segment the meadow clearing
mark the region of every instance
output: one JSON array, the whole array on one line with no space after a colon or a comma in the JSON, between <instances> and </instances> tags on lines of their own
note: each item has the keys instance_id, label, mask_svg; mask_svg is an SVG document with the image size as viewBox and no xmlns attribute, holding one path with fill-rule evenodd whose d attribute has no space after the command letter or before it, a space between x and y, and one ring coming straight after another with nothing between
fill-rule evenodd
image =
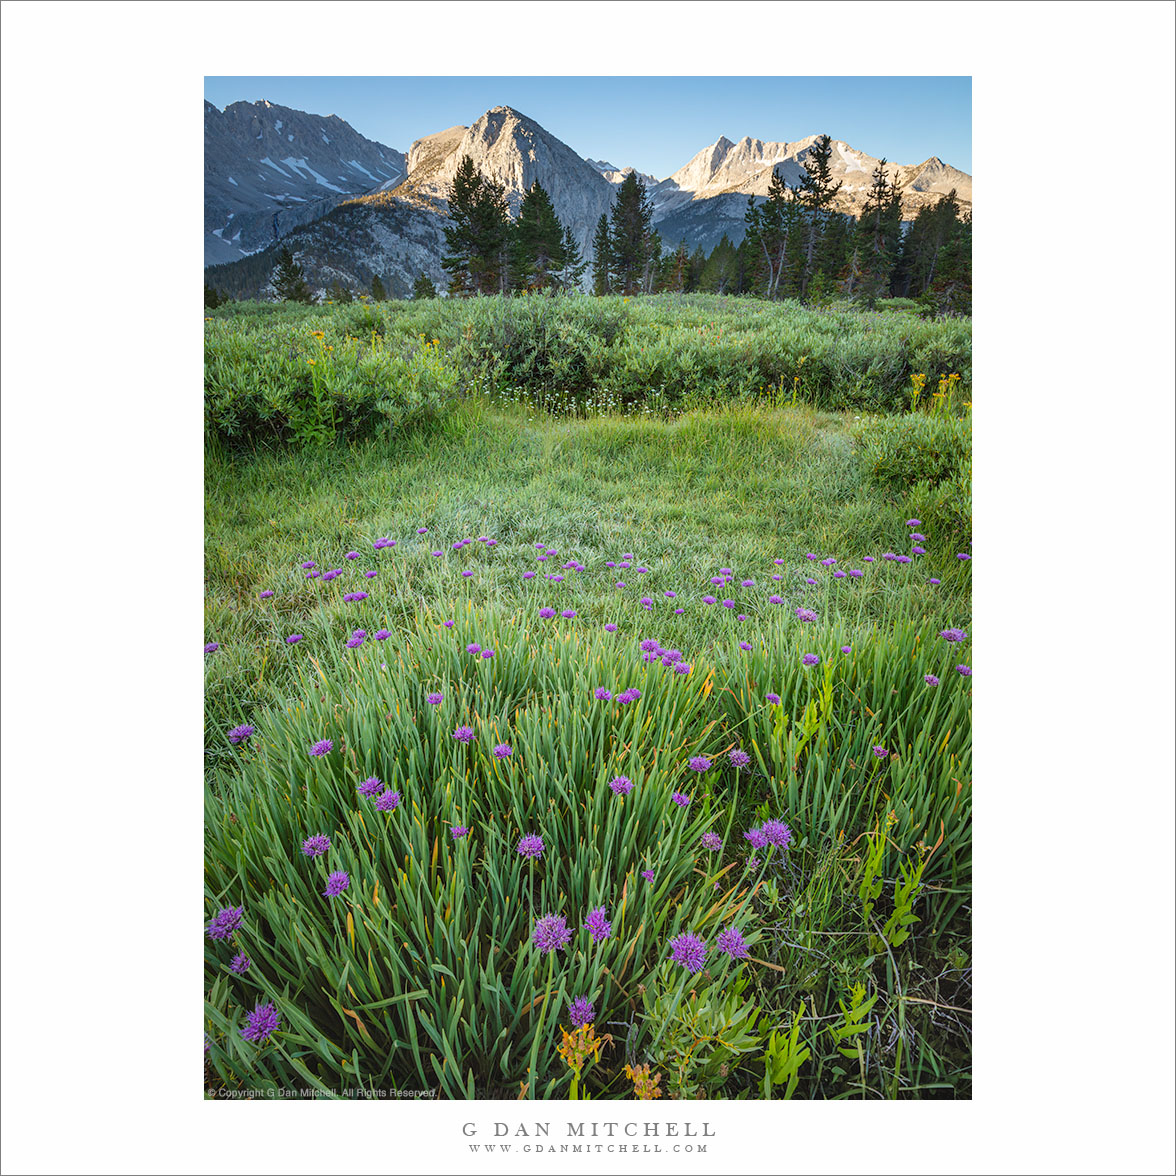
<instances>
[{"instance_id":1,"label":"meadow clearing","mask_svg":"<svg viewBox=\"0 0 1176 1176\"><path fill-rule=\"evenodd\" d=\"M496 298L310 307L229 303L206 316L206 1084L210 1092L311 1090L326 1098L426 1090L451 1098L970 1098L971 558L970 320L922 321L903 303L872 312L692 295L643 298Z\"/></svg>"}]
</instances>

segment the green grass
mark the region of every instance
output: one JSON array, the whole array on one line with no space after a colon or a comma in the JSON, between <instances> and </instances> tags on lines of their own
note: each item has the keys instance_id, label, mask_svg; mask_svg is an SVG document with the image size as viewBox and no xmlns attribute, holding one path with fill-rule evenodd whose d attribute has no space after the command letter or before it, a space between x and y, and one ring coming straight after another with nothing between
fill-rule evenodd
<instances>
[{"instance_id":1,"label":"green grass","mask_svg":"<svg viewBox=\"0 0 1176 1176\"><path fill-rule=\"evenodd\" d=\"M943 537L926 528L928 554L907 568L861 556L907 551L907 500L881 491L866 479L849 440L852 420L800 407L781 410L739 408L687 415L670 423L613 417L580 422L485 407L476 401L435 427L392 442L263 453L251 459L210 456L207 464L206 637L223 645L209 667L207 706L210 751L223 751L223 731L286 693L282 638L303 632L310 647L339 643L351 629L402 629L421 609L455 600L576 608L586 623L615 622L693 651L707 649L732 629L730 612L700 603L705 594L737 600L752 626L770 610L769 591L856 624L925 616L942 628L970 621L970 574ZM858 584L835 580L804 557L809 552L867 572ZM329 585L307 580L298 565L305 560L349 571ZM549 586L542 577L573 558L589 569ZM724 565L737 573L729 596L708 582ZM455 553L452 542L482 535L499 541L492 552L477 542ZM627 573L603 565L627 552L638 557ZM397 539L396 547L373 553L372 542L383 535ZM555 548L559 556L537 563L536 542ZM346 605L341 596L360 587L371 599ZM685 615L674 617L666 591L674 591ZM359 569L380 569L376 579L359 583ZM646 614L637 602L644 595L655 600L654 612ZM363 555L354 568L341 557L352 549ZM756 579L755 591L738 589L743 578ZM459 576L464 567L477 572L467 584Z\"/></svg>"},{"instance_id":2,"label":"green grass","mask_svg":"<svg viewBox=\"0 0 1176 1176\"><path fill-rule=\"evenodd\" d=\"M938 637L948 627L970 628L970 563L955 558L970 537L970 495L964 474L940 486L878 483L866 454L871 425L854 414L740 402L658 418L614 412L579 420L475 395L390 437L238 453L210 441L206 465L206 639L221 646L206 658L206 912L243 905L246 917L231 942L205 940L209 1089L299 1088L338 1098L344 1090L436 1089L443 1097L567 1098L572 1076L557 1052L571 998L589 996L611 1045L575 1079L578 1097L633 1098L624 1067L649 1063L673 1097L955 1098L970 1097L971 679L955 672L971 648ZM575 934L566 952L540 956L530 940L535 916L562 912ZM690 979L665 957L670 937L688 931L708 941L707 968ZM265 1001L279 1010L281 1031L261 1046L240 1037L247 1011ZM793 830L788 851L752 851L742 833L771 817ZM638 643L647 636L681 652L688 674L641 661ZM734 926L745 936L752 958L739 965L716 952L718 933ZM606 906L614 934L593 946L579 926L592 906ZM402 795L389 814L356 793L370 775ZM879 557L910 550L908 518L918 516L927 554L904 566ZM513 846L532 831L549 847L536 867L525 866ZM308 860L297 848L312 833L332 838L328 857ZM321 894L328 870L347 870L352 884L336 899ZM627 707L594 698L596 688L642 691ZM300 563L344 570L332 583L307 579ZM607 786L617 773L636 783L622 801ZM258 730L235 746L226 731L246 722ZM244 976L227 966L235 950L253 960ZM685 762L702 753L715 765L700 777ZM451 738L457 723L476 731L468 748ZM722 837L721 853L701 849L702 831ZM490 661L465 652L470 641L496 650ZM739 772L725 758L736 747L751 757ZM328 757L307 755L317 739L334 741ZM501 740L515 749L505 762L488 753ZM343 644L356 628L369 635L356 650ZM541 605L577 614L542 621Z\"/></svg>"}]
</instances>

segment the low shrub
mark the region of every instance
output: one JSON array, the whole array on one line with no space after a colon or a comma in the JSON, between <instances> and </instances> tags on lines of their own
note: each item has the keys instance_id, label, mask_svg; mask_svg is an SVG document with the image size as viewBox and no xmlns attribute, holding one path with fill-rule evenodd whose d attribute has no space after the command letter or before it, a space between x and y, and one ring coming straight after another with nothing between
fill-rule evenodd
<instances>
[{"instance_id":1,"label":"low shrub","mask_svg":"<svg viewBox=\"0 0 1176 1176\"><path fill-rule=\"evenodd\" d=\"M964 480L970 484L971 456L971 416L961 418L925 413L908 413L902 416L869 420L860 424L855 433L855 444L868 475L877 485L890 490L910 489L920 482L933 489L948 480Z\"/></svg>"}]
</instances>

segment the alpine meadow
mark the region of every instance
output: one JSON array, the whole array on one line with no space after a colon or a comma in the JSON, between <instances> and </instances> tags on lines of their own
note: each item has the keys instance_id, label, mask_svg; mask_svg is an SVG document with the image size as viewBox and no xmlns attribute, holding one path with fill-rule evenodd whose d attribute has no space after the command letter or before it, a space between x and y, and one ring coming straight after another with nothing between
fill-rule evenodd
<instances>
[{"instance_id":1,"label":"alpine meadow","mask_svg":"<svg viewBox=\"0 0 1176 1176\"><path fill-rule=\"evenodd\" d=\"M666 178L587 158L508 105L397 150L362 137L346 123L270 103L205 104L205 1097L211 1099L971 1099L972 529L971 176L937 158L899 165L823 133L792 141L720 138Z\"/></svg>"}]
</instances>

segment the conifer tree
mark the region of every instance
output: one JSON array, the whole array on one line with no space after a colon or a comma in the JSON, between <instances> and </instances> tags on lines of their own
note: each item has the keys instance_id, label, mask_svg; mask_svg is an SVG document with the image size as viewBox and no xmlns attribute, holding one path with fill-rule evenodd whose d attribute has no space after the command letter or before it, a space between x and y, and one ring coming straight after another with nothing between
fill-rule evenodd
<instances>
[{"instance_id":1,"label":"conifer tree","mask_svg":"<svg viewBox=\"0 0 1176 1176\"><path fill-rule=\"evenodd\" d=\"M817 269L817 248L828 223L834 199L842 186L841 182L833 183L831 166L832 144L830 136L826 134L820 136L809 150L804 160L805 173L794 189L795 197L805 210L806 234L804 257L804 270L800 280L800 297L806 297L808 285Z\"/></svg>"},{"instance_id":2,"label":"conifer tree","mask_svg":"<svg viewBox=\"0 0 1176 1176\"><path fill-rule=\"evenodd\" d=\"M592 264L593 286L593 293L598 296L612 294L611 269L611 236L607 214L602 214L598 222L593 239L593 260Z\"/></svg>"},{"instance_id":3,"label":"conifer tree","mask_svg":"<svg viewBox=\"0 0 1176 1176\"><path fill-rule=\"evenodd\" d=\"M509 286L508 246L510 235L510 222L503 186L480 175L476 170L471 157L464 155L449 191L449 211L453 223L444 230L448 252L441 265L451 274L450 291L455 294L494 293L504 292Z\"/></svg>"},{"instance_id":4,"label":"conifer tree","mask_svg":"<svg viewBox=\"0 0 1176 1176\"><path fill-rule=\"evenodd\" d=\"M653 274L660 255L660 238L655 252L655 235L652 230L652 207L643 183L631 171L619 187L612 213L609 237L609 267L612 287L617 293L632 295L644 292L651 287Z\"/></svg>"},{"instance_id":5,"label":"conifer tree","mask_svg":"<svg viewBox=\"0 0 1176 1176\"><path fill-rule=\"evenodd\" d=\"M302 268L296 261L288 248L283 247L278 256L278 261L271 275L270 285L277 300L305 303L312 303L314 299L306 282Z\"/></svg>"},{"instance_id":6,"label":"conifer tree","mask_svg":"<svg viewBox=\"0 0 1176 1176\"><path fill-rule=\"evenodd\" d=\"M738 278L738 252L725 232L720 241L712 251L703 268L699 281L699 289L710 293L723 294L729 292L729 288L733 288Z\"/></svg>"},{"instance_id":7,"label":"conifer tree","mask_svg":"<svg viewBox=\"0 0 1176 1176\"><path fill-rule=\"evenodd\" d=\"M373 276L371 286L371 294L373 301L379 302L387 299L387 295L386 290L380 276L377 274Z\"/></svg>"},{"instance_id":8,"label":"conifer tree","mask_svg":"<svg viewBox=\"0 0 1176 1176\"><path fill-rule=\"evenodd\" d=\"M566 260L564 252L565 232L546 191L536 180L523 196L511 236L511 286L527 290L543 290L559 283L557 275L562 272Z\"/></svg>"},{"instance_id":9,"label":"conifer tree","mask_svg":"<svg viewBox=\"0 0 1176 1176\"><path fill-rule=\"evenodd\" d=\"M877 299L886 292L897 257L901 238L901 191L886 175L887 160L883 157L873 171L866 203L854 234L851 253L842 288L848 296L861 298L869 309L873 309Z\"/></svg>"},{"instance_id":10,"label":"conifer tree","mask_svg":"<svg viewBox=\"0 0 1176 1176\"><path fill-rule=\"evenodd\" d=\"M773 169L766 200L758 207L753 197L749 197L745 217L747 229L745 240L761 257L764 270L763 291L765 297L775 299L784 295L786 285L785 277L795 258L801 230L801 209L794 190L788 188L780 174Z\"/></svg>"},{"instance_id":11,"label":"conifer tree","mask_svg":"<svg viewBox=\"0 0 1176 1176\"><path fill-rule=\"evenodd\" d=\"M415 281L412 294L413 300L420 300L433 298L437 297L437 290L432 280L426 273L422 272L418 276Z\"/></svg>"},{"instance_id":12,"label":"conifer tree","mask_svg":"<svg viewBox=\"0 0 1176 1176\"><path fill-rule=\"evenodd\" d=\"M587 266L570 225L566 225L563 230L562 251L562 265L557 276L559 285L562 289L570 291L580 289Z\"/></svg>"}]
</instances>

